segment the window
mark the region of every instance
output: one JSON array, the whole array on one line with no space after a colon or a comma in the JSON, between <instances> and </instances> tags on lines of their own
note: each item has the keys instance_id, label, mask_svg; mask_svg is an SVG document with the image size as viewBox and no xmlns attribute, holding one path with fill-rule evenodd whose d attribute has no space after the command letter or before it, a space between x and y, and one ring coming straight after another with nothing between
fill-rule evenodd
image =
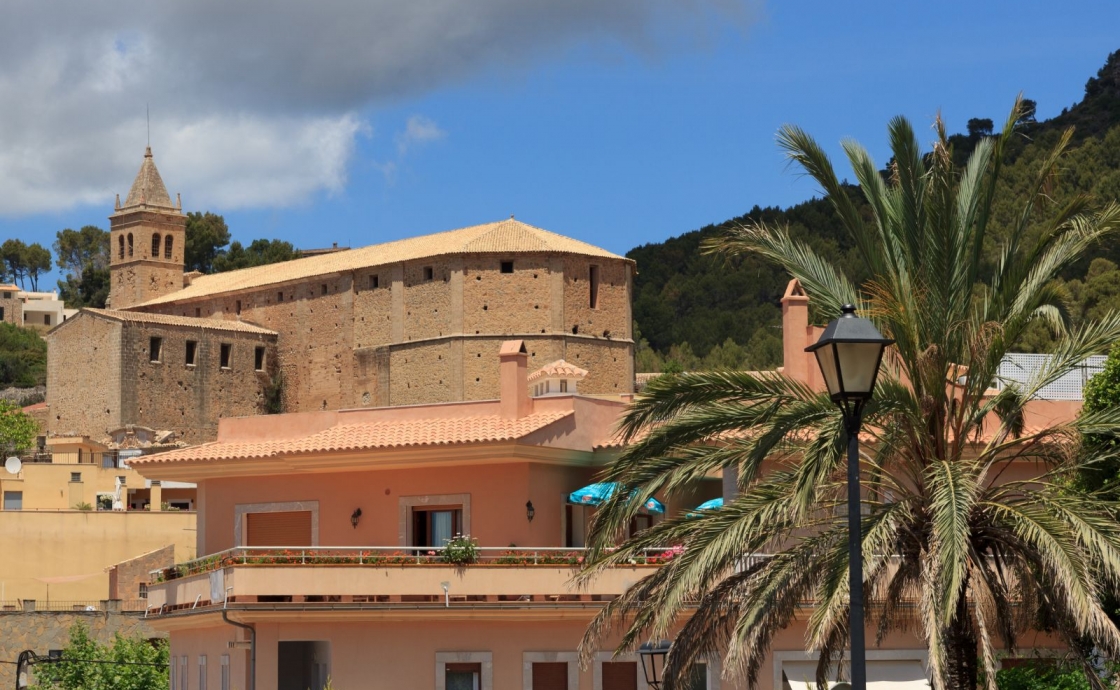
<instances>
[{"instance_id":1,"label":"window","mask_svg":"<svg viewBox=\"0 0 1120 690\"><path fill-rule=\"evenodd\" d=\"M12 293L10 292L4 292L3 294L3 298L6 299L11 299L12 297Z\"/></svg>"},{"instance_id":2,"label":"window","mask_svg":"<svg viewBox=\"0 0 1120 690\"><path fill-rule=\"evenodd\" d=\"M646 514L638 514L631 520L630 531L630 535L631 537L651 527L653 523L653 519L652 515Z\"/></svg>"},{"instance_id":3,"label":"window","mask_svg":"<svg viewBox=\"0 0 1120 690\"><path fill-rule=\"evenodd\" d=\"M148 599L148 587L147 583L140 582L138 588L138 599Z\"/></svg>"},{"instance_id":4,"label":"window","mask_svg":"<svg viewBox=\"0 0 1120 690\"><path fill-rule=\"evenodd\" d=\"M254 369L259 372L264 370L265 362L265 348L262 346L256 346L254 353Z\"/></svg>"},{"instance_id":5,"label":"window","mask_svg":"<svg viewBox=\"0 0 1120 690\"><path fill-rule=\"evenodd\" d=\"M599 283L599 267L595 265L591 265L589 272L589 301L591 309L597 309L597 302Z\"/></svg>"},{"instance_id":6,"label":"window","mask_svg":"<svg viewBox=\"0 0 1120 690\"><path fill-rule=\"evenodd\" d=\"M70 482L75 483L82 481L82 476L81 472L70 472Z\"/></svg>"},{"instance_id":7,"label":"window","mask_svg":"<svg viewBox=\"0 0 1120 690\"><path fill-rule=\"evenodd\" d=\"M456 535L462 533L462 509L458 507L436 507L432 508L413 508L413 546L422 547L442 547Z\"/></svg>"},{"instance_id":8,"label":"window","mask_svg":"<svg viewBox=\"0 0 1120 690\"><path fill-rule=\"evenodd\" d=\"M50 314L44 314L43 318L44 322L44 325L49 326L51 325L51 318Z\"/></svg>"},{"instance_id":9,"label":"window","mask_svg":"<svg viewBox=\"0 0 1120 690\"><path fill-rule=\"evenodd\" d=\"M602 690L638 690L637 681L638 673L637 662L613 661L615 662L602 662L601 667Z\"/></svg>"},{"instance_id":10,"label":"window","mask_svg":"<svg viewBox=\"0 0 1120 690\"><path fill-rule=\"evenodd\" d=\"M502 261L500 264L500 272L504 274L511 274L514 272L513 267L513 260L509 261Z\"/></svg>"},{"instance_id":11,"label":"window","mask_svg":"<svg viewBox=\"0 0 1120 690\"><path fill-rule=\"evenodd\" d=\"M280 303L284 301L284 295L282 291L277 292L277 302Z\"/></svg>"},{"instance_id":12,"label":"window","mask_svg":"<svg viewBox=\"0 0 1120 690\"><path fill-rule=\"evenodd\" d=\"M237 315L240 315L242 311L242 304L241 300L236 300L235 307L235 311Z\"/></svg>"},{"instance_id":13,"label":"window","mask_svg":"<svg viewBox=\"0 0 1120 690\"><path fill-rule=\"evenodd\" d=\"M189 690L188 665L188 655L184 655L180 657L180 675L179 690Z\"/></svg>"},{"instance_id":14,"label":"window","mask_svg":"<svg viewBox=\"0 0 1120 690\"><path fill-rule=\"evenodd\" d=\"M199 673L198 680L198 690L206 690L207 657L201 654L198 658L198 669Z\"/></svg>"},{"instance_id":15,"label":"window","mask_svg":"<svg viewBox=\"0 0 1120 690\"><path fill-rule=\"evenodd\" d=\"M232 344L222 343L220 346L220 367L224 369L230 368Z\"/></svg>"},{"instance_id":16,"label":"window","mask_svg":"<svg viewBox=\"0 0 1120 690\"><path fill-rule=\"evenodd\" d=\"M158 233L152 235L152 246L151 257L159 259L160 254L160 249L161 237Z\"/></svg>"},{"instance_id":17,"label":"window","mask_svg":"<svg viewBox=\"0 0 1120 690\"><path fill-rule=\"evenodd\" d=\"M129 232L127 236L127 241L128 251L127 253L129 258L133 257L134 253L134 247L133 234Z\"/></svg>"},{"instance_id":18,"label":"window","mask_svg":"<svg viewBox=\"0 0 1120 690\"><path fill-rule=\"evenodd\" d=\"M164 259L172 259L173 249L173 237L169 235L165 237L164 244Z\"/></svg>"},{"instance_id":19,"label":"window","mask_svg":"<svg viewBox=\"0 0 1120 690\"><path fill-rule=\"evenodd\" d=\"M228 654L221 655L221 690L231 690L230 685L230 658Z\"/></svg>"},{"instance_id":20,"label":"window","mask_svg":"<svg viewBox=\"0 0 1120 690\"><path fill-rule=\"evenodd\" d=\"M22 510L22 505L23 491L3 491L3 510Z\"/></svg>"},{"instance_id":21,"label":"window","mask_svg":"<svg viewBox=\"0 0 1120 690\"><path fill-rule=\"evenodd\" d=\"M173 656L169 658L169 690L177 690L176 675L176 657Z\"/></svg>"},{"instance_id":22,"label":"window","mask_svg":"<svg viewBox=\"0 0 1120 690\"><path fill-rule=\"evenodd\" d=\"M197 341L188 340L186 341L185 364L188 366L193 366L196 364L197 346Z\"/></svg>"},{"instance_id":23,"label":"window","mask_svg":"<svg viewBox=\"0 0 1120 690\"><path fill-rule=\"evenodd\" d=\"M161 361L162 341L162 337L151 337L150 340L149 347L150 361L154 363L158 363Z\"/></svg>"},{"instance_id":24,"label":"window","mask_svg":"<svg viewBox=\"0 0 1120 690\"><path fill-rule=\"evenodd\" d=\"M379 276L375 274L370 276L369 277L369 289L377 289L379 286Z\"/></svg>"},{"instance_id":25,"label":"window","mask_svg":"<svg viewBox=\"0 0 1120 690\"><path fill-rule=\"evenodd\" d=\"M447 663L445 667L445 690L480 690L481 684L481 663Z\"/></svg>"},{"instance_id":26,"label":"window","mask_svg":"<svg viewBox=\"0 0 1120 690\"><path fill-rule=\"evenodd\" d=\"M312 511L274 511L276 512L246 513L246 546L311 546L313 541Z\"/></svg>"},{"instance_id":27,"label":"window","mask_svg":"<svg viewBox=\"0 0 1120 690\"><path fill-rule=\"evenodd\" d=\"M0 306L0 321L1 323L4 319L5 314L4 312L4 308Z\"/></svg>"},{"instance_id":28,"label":"window","mask_svg":"<svg viewBox=\"0 0 1120 690\"><path fill-rule=\"evenodd\" d=\"M532 677L532 690L568 690L568 663L562 662L533 662L531 667Z\"/></svg>"},{"instance_id":29,"label":"window","mask_svg":"<svg viewBox=\"0 0 1120 690\"><path fill-rule=\"evenodd\" d=\"M201 315L201 309L200 307L196 307L195 310L195 317L200 317Z\"/></svg>"},{"instance_id":30,"label":"window","mask_svg":"<svg viewBox=\"0 0 1120 690\"><path fill-rule=\"evenodd\" d=\"M568 379L561 379L559 383L560 385L560 393L564 393L568 392Z\"/></svg>"},{"instance_id":31,"label":"window","mask_svg":"<svg viewBox=\"0 0 1120 690\"><path fill-rule=\"evenodd\" d=\"M119 258L122 259L125 257L125 240L123 235L119 236L118 235L119 254Z\"/></svg>"},{"instance_id":32,"label":"window","mask_svg":"<svg viewBox=\"0 0 1120 690\"><path fill-rule=\"evenodd\" d=\"M326 284L321 284L321 295L327 295L328 293L328 288Z\"/></svg>"},{"instance_id":33,"label":"window","mask_svg":"<svg viewBox=\"0 0 1120 690\"><path fill-rule=\"evenodd\" d=\"M330 675L330 641L282 641L277 644L277 676L279 680L278 690L323 690Z\"/></svg>"},{"instance_id":34,"label":"window","mask_svg":"<svg viewBox=\"0 0 1120 690\"><path fill-rule=\"evenodd\" d=\"M429 266L423 267L423 277L424 281L429 281L433 280L434 274L433 267Z\"/></svg>"}]
</instances>

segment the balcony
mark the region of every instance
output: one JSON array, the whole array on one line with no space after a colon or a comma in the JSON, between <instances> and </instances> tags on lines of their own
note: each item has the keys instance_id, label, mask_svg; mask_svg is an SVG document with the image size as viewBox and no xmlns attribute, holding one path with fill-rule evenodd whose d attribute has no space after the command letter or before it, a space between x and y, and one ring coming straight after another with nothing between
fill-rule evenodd
<instances>
[{"instance_id":1,"label":"balcony","mask_svg":"<svg viewBox=\"0 0 1120 690\"><path fill-rule=\"evenodd\" d=\"M590 603L609 601L678 553L671 550L653 551L629 564L602 573L584 588L576 590L571 582L585 555L582 549L558 549L479 548L477 558L466 564L447 563L442 549L386 547L236 548L152 573L148 597L149 616L221 606L223 595L229 604L264 605L277 609L315 607L340 609L382 607L457 607L520 608L529 606L582 607Z\"/></svg>"}]
</instances>

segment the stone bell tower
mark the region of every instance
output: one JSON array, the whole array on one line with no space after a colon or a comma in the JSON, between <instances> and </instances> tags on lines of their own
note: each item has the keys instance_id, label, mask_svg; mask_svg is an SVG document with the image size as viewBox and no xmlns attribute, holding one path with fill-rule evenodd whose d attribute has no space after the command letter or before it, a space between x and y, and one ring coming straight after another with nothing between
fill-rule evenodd
<instances>
[{"instance_id":1,"label":"stone bell tower","mask_svg":"<svg viewBox=\"0 0 1120 690\"><path fill-rule=\"evenodd\" d=\"M183 288L186 215L182 213L180 201L172 202L154 162L150 146L146 150L142 164L123 205L117 195L114 213L110 216L111 286L108 307L115 309L123 309Z\"/></svg>"}]
</instances>

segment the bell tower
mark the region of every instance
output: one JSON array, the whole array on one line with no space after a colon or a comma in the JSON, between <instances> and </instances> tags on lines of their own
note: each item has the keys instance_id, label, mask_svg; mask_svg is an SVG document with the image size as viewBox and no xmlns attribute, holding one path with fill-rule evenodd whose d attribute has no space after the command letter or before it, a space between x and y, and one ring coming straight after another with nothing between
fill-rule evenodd
<instances>
[{"instance_id":1,"label":"bell tower","mask_svg":"<svg viewBox=\"0 0 1120 690\"><path fill-rule=\"evenodd\" d=\"M182 212L179 199L173 204L157 169L149 146L146 150L142 164L123 205L117 195L114 213L110 216L111 286L108 307L115 309L123 309L183 288L186 216Z\"/></svg>"}]
</instances>

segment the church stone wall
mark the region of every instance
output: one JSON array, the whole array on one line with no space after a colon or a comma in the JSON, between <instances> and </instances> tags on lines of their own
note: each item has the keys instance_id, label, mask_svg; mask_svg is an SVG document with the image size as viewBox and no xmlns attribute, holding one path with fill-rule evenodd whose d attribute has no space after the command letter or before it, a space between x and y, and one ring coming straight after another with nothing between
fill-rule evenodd
<instances>
[{"instance_id":1,"label":"church stone wall","mask_svg":"<svg viewBox=\"0 0 1120 690\"><path fill-rule=\"evenodd\" d=\"M80 313L47 335L48 351L47 401L49 412L49 429L52 435L89 435L98 438L122 425L122 387L121 368L122 336L121 323Z\"/></svg>"},{"instance_id":2,"label":"church stone wall","mask_svg":"<svg viewBox=\"0 0 1120 690\"><path fill-rule=\"evenodd\" d=\"M181 440L192 444L212 440L216 436L218 420L223 417L254 415L264 413L264 395L275 369L277 356L275 337L230 331L216 331L198 328L136 323L124 323L121 333L121 378L122 422L178 431ZM230 367L220 367L221 344L230 344ZM265 347L264 371L255 370L255 348ZM186 364L187 341L195 342L195 364ZM152 361L152 337L161 339L159 361Z\"/></svg>"}]
</instances>

